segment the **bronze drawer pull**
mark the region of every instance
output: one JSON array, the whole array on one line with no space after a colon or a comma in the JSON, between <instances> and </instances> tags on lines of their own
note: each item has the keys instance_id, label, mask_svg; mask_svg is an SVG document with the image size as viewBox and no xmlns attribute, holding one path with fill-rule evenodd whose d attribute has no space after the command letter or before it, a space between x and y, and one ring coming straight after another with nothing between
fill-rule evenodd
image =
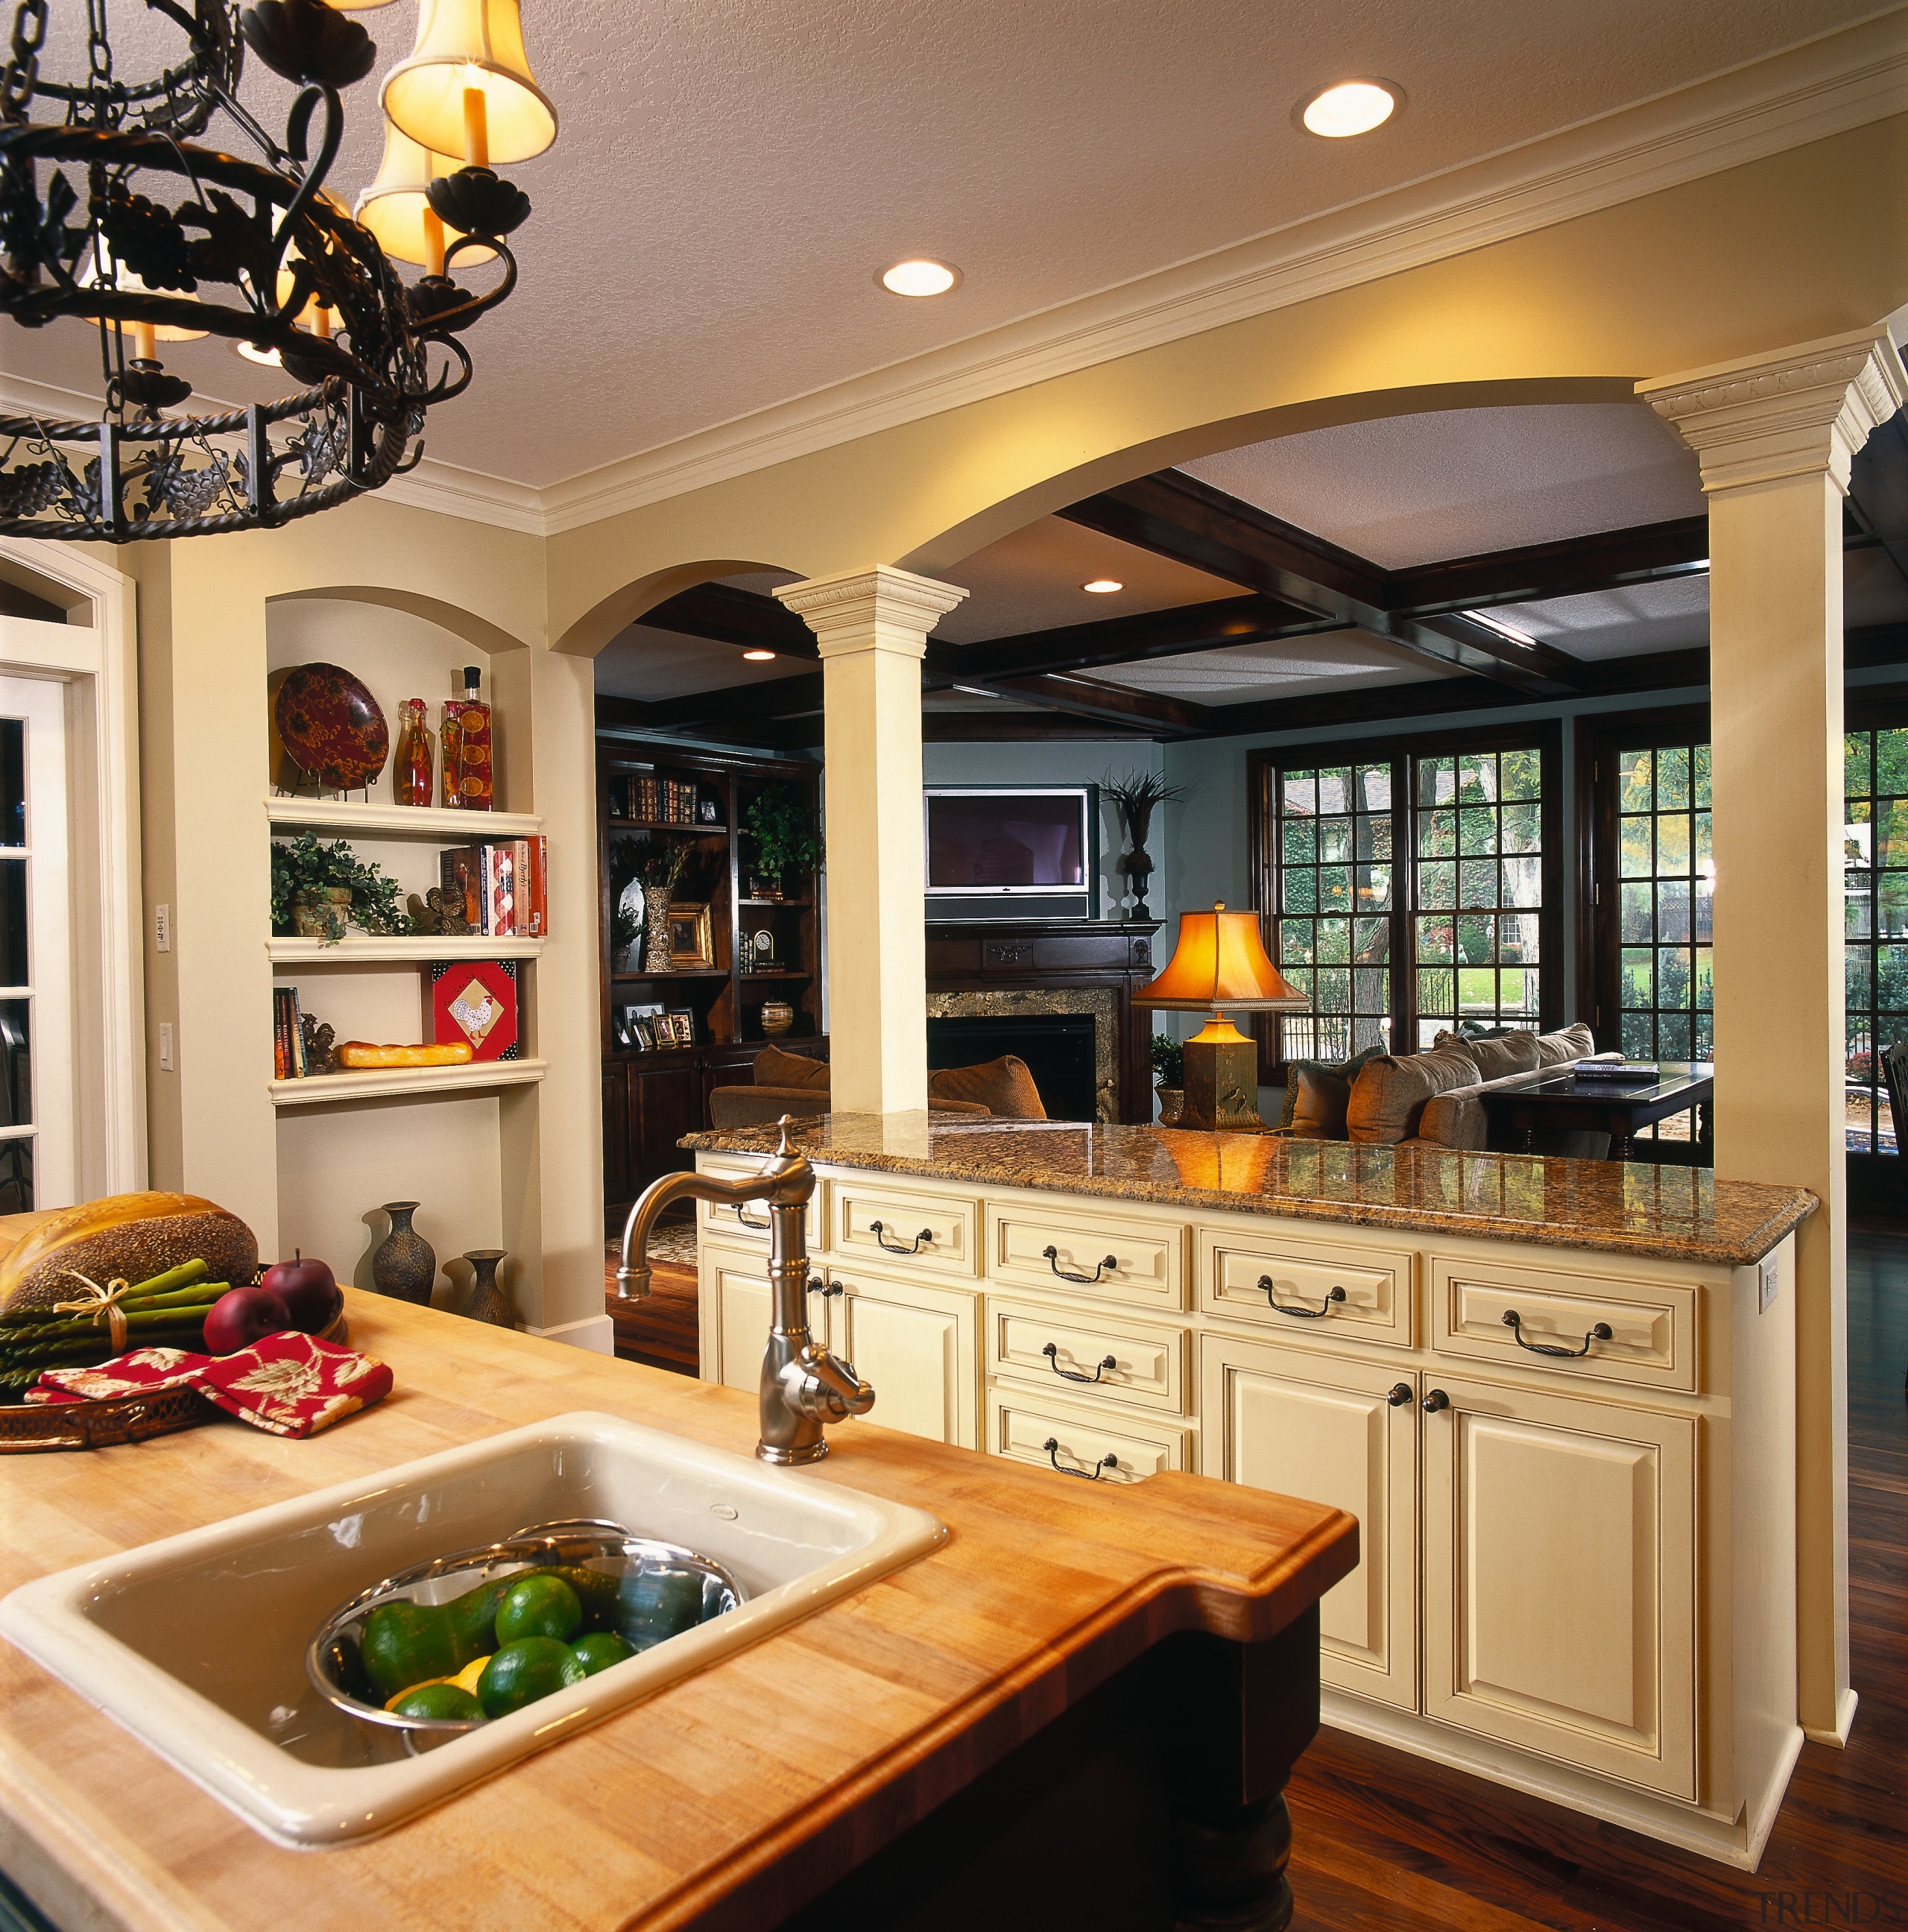
<instances>
[{"instance_id":1,"label":"bronze drawer pull","mask_svg":"<svg viewBox=\"0 0 1908 1932\"><path fill-rule=\"evenodd\" d=\"M1388 1406L1394 1408L1402 1406L1410 1402L1413 1396L1413 1390L1408 1384L1401 1382L1394 1385L1384 1398Z\"/></svg>"},{"instance_id":2,"label":"bronze drawer pull","mask_svg":"<svg viewBox=\"0 0 1908 1932\"><path fill-rule=\"evenodd\" d=\"M1045 1345L1041 1352L1058 1376L1072 1382L1089 1384L1098 1384L1104 1371L1118 1369L1117 1358L1110 1353L1100 1361L1092 1375L1063 1369L1058 1364L1058 1345L1052 1341Z\"/></svg>"},{"instance_id":3,"label":"bronze drawer pull","mask_svg":"<svg viewBox=\"0 0 1908 1932\"><path fill-rule=\"evenodd\" d=\"M1052 1273L1059 1279L1078 1285L1093 1285L1097 1283L1106 1272L1118 1269L1118 1255L1110 1254L1103 1258L1090 1275L1070 1271L1061 1268L1058 1264L1057 1246L1050 1244L1042 1250L1042 1256L1048 1261Z\"/></svg>"},{"instance_id":4,"label":"bronze drawer pull","mask_svg":"<svg viewBox=\"0 0 1908 1932\"><path fill-rule=\"evenodd\" d=\"M1106 1472L1117 1468L1118 1458L1111 1451L1094 1465L1091 1472L1061 1464L1058 1460L1059 1442L1057 1438L1049 1436L1042 1444L1056 1472L1090 1481L1101 1480Z\"/></svg>"},{"instance_id":5,"label":"bronze drawer pull","mask_svg":"<svg viewBox=\"0 0 1908 1932\"><path fill-rule=\"evenodd\" d=\"M910 1246L887 1241L884 1232L885 1224L881 1220L876 1220L871 1223L871 1229L880 1247L885 1251L892 1253L906 1255L917 1253L924 1245L932 1242L934 1232L931 1227L922 1228Z\"/></svg>"},{"instance_id":6,"label":"bronze drawer pull","mask_svg":"<svg viewBox=\"0 0 1908 1932\"><path fill-rule=\"evenodd\" d=\"M1274 1284L1270 1275L1261 1276L1256 1286L1267 1294L1269 1304L1276 1312L1296 1318L1323 1318L1335 1312L1335 1304L1345 1303L1348 1298L1343 1286L1335 1285L1328 1292L1321 1307L1316 1310L1299 1306L1282 1304L1276 1300Z\"/></svg>"},{"instance_id":7,"label":"bronze drawer pull","mask_svg":"<svg viewBox=\"0 0 1908 1932\"><path fill-rule=\"evenodd\" d=\"M1435 1388L1426 1392L1420 1405L1426 1414L1436 1414L1450 1408L1450 1400L1446 1392Z\"/></svg>"},{"instance_id":8,"label":"bronze drawer pull","mask_svg":"<svg viewBox=\"0 0 1908 1932\"><path fill-rule=\"evenodd\" d=\"M1527 1351L1553 1358L1578 1359L1588 1355L1592 1342L1613 1340L1613 1330L1607 1322L1598 1322L1586 1334L1582 1346L1575 1349L1561 1346L1530 1342L1522 1335L1519 1312L1507 1310L1502 1316L1502 1324L1511 1329L1518 1346Z\"/></svg>"}]
</instances>

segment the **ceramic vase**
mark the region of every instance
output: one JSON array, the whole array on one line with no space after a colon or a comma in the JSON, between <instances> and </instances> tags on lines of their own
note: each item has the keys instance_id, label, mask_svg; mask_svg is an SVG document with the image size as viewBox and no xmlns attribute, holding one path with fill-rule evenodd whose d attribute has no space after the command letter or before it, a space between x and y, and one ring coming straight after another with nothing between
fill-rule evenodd
<instances>
[{"instance_id":1,"label":"ceramic vase","mask_svg":"<svg viewBox=\"0 0 1908 1932\"><path fill-rule=\"evenodd\" d=\"M671 896L659 887L646 888L644 956L647 970L652 973L669 970L671 964L672 951L669 917Z\"/></svg>"},{"instance_id":2,"label":"ceramic vase","mask_svg":"<svg viewBox=\"0 0 1908 1932\"><path fill-rule=\"evenodd\" d=\"M795 1016L792 1006L785 1001L768 1001L761 1006L760 1017L760 1024L764 1037L773 1038L788 1032L793 1026Z\"/></svg>"},{"instance_id":3,"label":"ceramic vase","mask_svg":"<svg viewBox=\"0 0 1908 1932\"><path fill-rule=\"evenodd\" d=\"M418 1305L429 1304L436 1272L436 1259L432 1246L412 1226L412 1216L420 1204L414 1201L384 1203L382 1210L390 1218L390 1231L373 1256L372 1271L374 1286L380 1293Z\"/></svg>"},{"instance_id":4,"label":"ceramic vase","mask_svg":"<svg viewBox=\"0 0 1908 1932\"><path fill-rule=\"evenodd\" d=\"M472 1287L460 1312L467 1318L506 1328L514 1327L512 1307L495 1278L496 1267L508 1250L477 1250L467 1252L463 1258L472 1265L474 1276Z\"/></svg>"}]
</instances>

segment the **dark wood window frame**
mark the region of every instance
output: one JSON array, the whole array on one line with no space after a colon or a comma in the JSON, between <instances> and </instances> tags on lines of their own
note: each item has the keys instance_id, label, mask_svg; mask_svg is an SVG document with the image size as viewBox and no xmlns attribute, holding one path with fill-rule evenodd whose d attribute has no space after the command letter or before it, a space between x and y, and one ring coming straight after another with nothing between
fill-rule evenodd
<instances>
[{"instance_id":1,"label":"dark wood window frame","mask_svg":"<svg viewBox=\"0 0 1908 1932\"><path fill-rule=\"evenodd\" d=\"M1276 958L1276 920L1281 900L1280 861L1274 830L1277 821L1275 788L1283 772L1388 762L1393 766L1393 849L1397 868L1391 909L1391 1039L1413 1052L1418 1016L1412 920L1417 909L1413 845L1413 782L1416 760L1535 746L1542 760L1540 808L1542 904L1539 913L1539 1024L1547 1030L1564 1023L1563 896L1567 886L1562 790L1562 722L1541 719L1456 731L1423 731L1370 740L1329 741L1254 749L1247 754L1248 853L1252 901L1268 952ZM1286 1078L1286 1064L1277 1016L1262 1015L1256 1022L1262 1082L1277 1084Z\"/></svg>"}]
</instances>

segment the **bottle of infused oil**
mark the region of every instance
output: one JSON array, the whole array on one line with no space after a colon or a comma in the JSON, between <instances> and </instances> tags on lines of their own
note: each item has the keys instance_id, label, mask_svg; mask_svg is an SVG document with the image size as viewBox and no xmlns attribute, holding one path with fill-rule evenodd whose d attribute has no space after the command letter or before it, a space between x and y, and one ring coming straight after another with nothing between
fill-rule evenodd
<instances>
[{"instance_id":1,"label":"bottle of infused oil","mask_svg":"<svg viewBox=\"0 0 1908 1932\"><path fill-rule=\"evenodd\" d=\"M491 706L480 695L480 668L469 665L464 669L464 694L457 713L459 741L460 804L464 808L487 812L494 807Z\"/></svg>"},{"instance_id":2,"label":"bottle of infused oil","mask_svg":"<svg viewBox=\"0 0 1908 1932\"><path fill-rule=\"evenodd\" d=\"M396 802L404 806L429 806L433 788L433 746L424 699L405 699L400 707L400 725L398 753L392 768Z\"/></svg>"}]
</instances>

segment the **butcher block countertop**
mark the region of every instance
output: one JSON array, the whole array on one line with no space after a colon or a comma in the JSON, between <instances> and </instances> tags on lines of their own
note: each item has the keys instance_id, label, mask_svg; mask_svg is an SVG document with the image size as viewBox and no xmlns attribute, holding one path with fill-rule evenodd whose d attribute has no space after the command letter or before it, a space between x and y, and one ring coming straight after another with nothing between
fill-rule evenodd
<instances>
[{"instance_id":1,"label":"butcher block countertop","mask_svg":"<svg viewBox=\"0 0 1908 1932\"><path fill-rule=\"evenodd\" d=\"M1342 1512L1184 1474L1099 1486L854 1422L831 1431L835 1454L804 1479L856 1488L933 1512L951 1532L943 1548L784 1630L527 1760L382 1837L332 1850L279 1850L10 1646L0 1642L0 1865L64 1924L200 1932L401 1927L407 1932L764 1926L824 1890L1165 1636L1191 1628L1244 1642L1274 1637L1356 1564L1357 1525ZM394 1370L394 1394L310 1441L288 1441L226 1420L123 1448L0 1457L0 1592L35 1576L572 1410L603 1410L746 1455L758 1434L752 1396L348 1290L352 1342Z\"/></svg>"},{"instance_id":2,"label":"butcher block countertop","mask_svg":"<svg viewBox=\"0 0 1908 1932\"><path fill-rule=\"evenodd\" d=\"M920 1113L840 1114L795 1120L790 1142L817 1165L921 1176L979 1187L1031 1189L1200 1210L1253 1214L1648 1256L1706 1265L1745 1266L1760 1260L1817 1208L1816 1196L1801 1188L1717 1179L1710 1168L1457 1150L1418 1144L1392 1146L1130 1125L977 1120ZM776 1146L776 1128L761 1126L689 1135L680 1144L701 1150L769 1152Z\"/></svg>"}]
</instances>

